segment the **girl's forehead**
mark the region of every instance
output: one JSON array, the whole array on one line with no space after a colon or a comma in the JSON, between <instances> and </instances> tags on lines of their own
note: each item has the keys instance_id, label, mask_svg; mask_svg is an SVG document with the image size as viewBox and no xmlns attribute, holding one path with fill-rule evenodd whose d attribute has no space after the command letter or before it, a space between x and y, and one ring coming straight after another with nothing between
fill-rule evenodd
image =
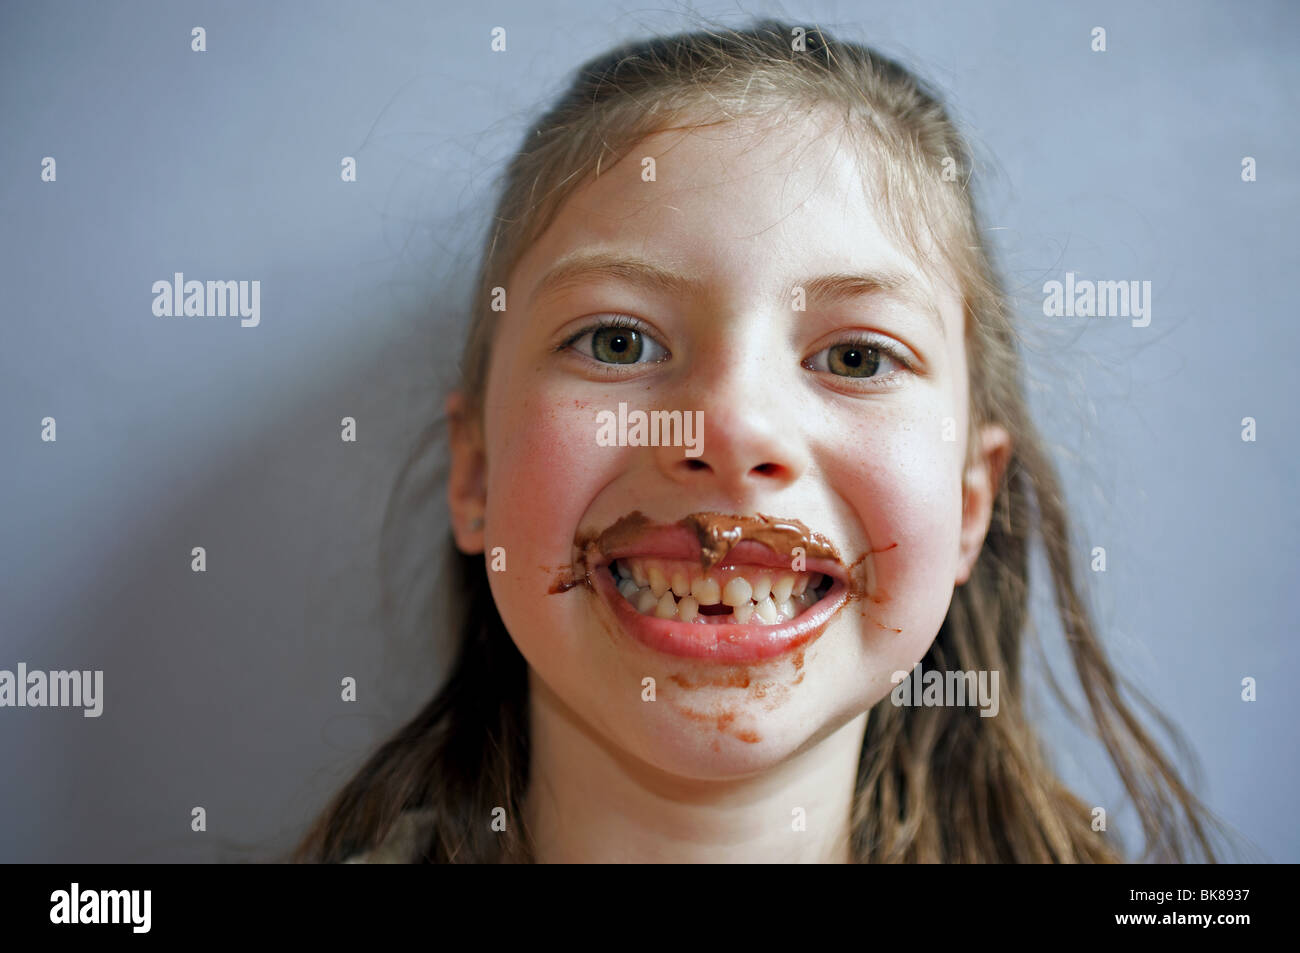
<instances>
[{"instance_id":1,"label":"girl's forehead","mask_svg":"<svg viewBox=\"0 0 1300 953\"><path fill-rule=\"evenodd\" d=\"M515 267L510 291L535 308L583 282L616 281L698 302L710 294L733 300L787 300L800 288L807 298L841 302L863 294L890 295L927 316L946 337L961 332L961 298L949 268L932 246L916 252L894 236L873 184L877 170L864 167L872 152L850 146L847 137L807 121L774 129L745 129L732 124L651 134L565 199L553 221Z\"/></svg>"},{"instance_id":2,"label":"girl's forehead","mask_svg":"<svg viewBox=\"0 0 1300 953\"><path fill-rule=\"evenodd\" d=\"M564 201L551 224L519 261L510 292L535 303L591 277L621 279L684 294L751 294L766 298L790 293L794 287L844 291L854 279L928 303L942 327L956 290L948 267L928 249L920 256L894 237L874 183L881 170L870 167L874 150L860 149L845 130L805 117L774 125L731 124L655 132L636 143L619 161L588 180Z\"/></svg>"}]
</instances>

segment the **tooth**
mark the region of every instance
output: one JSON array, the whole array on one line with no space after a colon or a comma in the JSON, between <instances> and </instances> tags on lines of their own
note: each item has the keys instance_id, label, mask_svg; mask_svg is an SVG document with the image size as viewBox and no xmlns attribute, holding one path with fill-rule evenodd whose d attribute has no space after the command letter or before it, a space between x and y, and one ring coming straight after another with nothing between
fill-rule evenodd
<instances>
[{"instance_id":1,"label":"tooth","mask_svg":"<svg viewBox=\"0 0 1300 953\"><path fill-rule=\"evenodd\" d=\"M809 580L808 589L810 591L814 590L821 586L824 576L820 573L812 573Z\"/></svg>"},{"instance_id":2,"label":"tooth","mask_svg":"<svg viewBox=\"0 0 1300 953\"><path fill-rule=\"evenodd\" d=\"M626 598L630 600L634 599L635 595L640 591L634 581L626 578L619 582L618 587L619 592Z\"/></svg>"},{"instance_id":3,"label":"tooth","mask_svg":"<svg viewBox=\"0 0 1300 953\"><path fill-rule=\"evenodd\" d=\"M648 579L644 563L640 560L629 560L630 564L628 567L631 571L631 577L639 588L644 588L648 586Z\"/></svg>"},{"instance_id":4,"label":"tooth","mask_svg":"<svg viewBox=\"0 0 1300 953\"><path fill-rule=\"evenodd\" d=\"M689 594L691 590L690 582L684 572L678 570L673 573L671 583L671 587L675 595L679 597L683 597Z\"/></svg>"},{"instance_id":5,"label":"tooth","mask_svg":"<svg viewBox=\"0 0 1300 953\"><path fill-rule=\"evenodd\" d=\"M775 604L770 597L764 597L762 601L758 602L754 611L762 621L768 624L774 624L777 620L777 609Z\"/></svg>"},{"instance_id":6,"label":"tooth","mask_svg":"<svg viewBox=\"0 0 1300 953\"><path fill-rule=\"evenodd\" d=\"M775 581L772 587L771 596L779 603L789 600L795 580L793 575L789 573L782 573Z\"/></svg>"},{"instance_id":7,"label":"tooth","mask_svg":"<svg viewBox=\"0 0 1300 953\"><path fill-rule=\"evenodd\" d=\"M753 587L752 598L756 603L760 603L767 598L771 590L771 586L772 580L770 576L762 575L754 580Z\"/></svg>"},{"instance_id":8,"label":"tooth","mask_svg":"<svg viewBox=\"0 0 1300 953\"><path fill-rule=\"evenodd\" d=\"M698 614L698 605L696 600L691 596L687 595L678 603L677 610L679 618L682 622L690 622L694 620Z\"/></svg>"},{"instance_id":9,"label":"tooth","mask_svg":"<svg viewBox=\"0 0 1300 953\"><path fill-rule=\"evenodd\" d=\"M714 579L706 577L702 577L693 581L691 588L691 593L699 605L717 605L721 599L721 591L719 583Z\"/></svg>"},{"instance_id":10,"label":"tooth","mask_svg":"<svg viewBox=\"0 0 1300 953\"><path fill-rule=\"evenodd\" d=\"M792 591L794 595L802 595L805 591L808 585L809 577L807 573L800 573L796 579Z\"/></svg>"},{"instance_id":11,"label":"tooth","mask_svg":"<svg viewBox=\"0 0 1300 953\"><path fill-rule=\"evenodd\" d=\"M676 601L671 593L665 591L655 607L654 614L661 619L667 619L675 617L677 613L677 605Z\"/></svg>"},{"instance_id":12,"label":"tooth","mask_svg":"<svg viewBox=\"0 0 1300 953\"><path fill-rule=\"evenodd\" d=\"M643 614L650 614L655 608L660 600L648 589L639 590L635 604L637 610Z\"/></svg>"},{"instance_id":13,"label":"tooth","mask_svg":"<svg viewBox=\"0 0 1300 953\"><path fill-rule=\"evenodd\" d=\"M753 591L750 583L741 576L735 576L727 584L722 593L722 603L734 607L739 607L749 602Z\"/></svg>"},{"instance_id":14,"label":"tooth","mask_svg":"<svg viewBox=\"0 0 1300 953\"><path fill-rule=\"evenodd\" d=\"M787 598L777 604L778 610L785 621L789 621L794 618L797 613L794 603Z\"/></svg>"},{"instance_id":15,"label":"tooth","mask_svg":"<svg viewBox=\"0 0 1300 953\"><path fill-rule=\"evenodd\" d=\"M754 604L747 602L743 604L735 607L733 613L738 624L748 624L754 611Z\"/></svg>"},{"instance_id":16,"label":"tooth","mask_svg":"<svg viewBox=\"0 0 1300 953\"><path fill-rule=\"evenodd\" d=\"M651 566L648 571L648 578L649 586L656 598L662 597L666 592L669 586L669 582L663 571L658 566Z\"/></svg>"}]
</instances>

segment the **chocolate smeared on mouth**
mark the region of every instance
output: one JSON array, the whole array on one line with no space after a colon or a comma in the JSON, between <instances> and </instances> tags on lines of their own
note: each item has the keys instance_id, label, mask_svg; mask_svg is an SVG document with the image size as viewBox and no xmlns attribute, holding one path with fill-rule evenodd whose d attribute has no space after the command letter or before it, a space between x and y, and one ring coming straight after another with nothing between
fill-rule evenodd
<instances>
[{"instance_id":1,"label":"chocolate smeared on mouth","mask_svg":"<svg viewBox=\"0 0 1300 953\"><path fill-rule=\"evenodd\" d=\"M831 559L841 563L840 555L830 540L795 519L778 519L760 514L755 517L706 512L689 515L676 523L691 532L701 544L701 567L707 571L721 562L741 540L753 540L783 555L791 555L795 548L802 548L806 557ZM576 539L575 543L588 565L607 553L635 539L655 523L639 511L634 511L618 520L593 539Z\"/></svg>"},{"instance_id":2,"label":"chocolate smeared on mouth","mask_svg":"<svg viewBox=\"0 0 1300 953\"><path fill-rule=\"evenodd\" d=\"M739 542L745 539L756 541L781 554L791 555L794 548L802 548L807 557L840 560L839 554L829 539L814 532L802 522L792 519L777 519L760 514L756 517L729 516L715 513L700 513L686 517L678 523L694 532L701 544L701 566L707 571L722 561Z\"/></svg>"},{"instance_id":3,"label":"chocolate smeared on mouth","mask_svg":"<svg viewBox=\"0 0 1300 953\"><path fill-rule=\"evenodd\" d=\"M700 566L707 572L723 561L740 541L752 540L782 555L792 556L794 548L802 548L805 557L833 561L844 567L849 600L868 598L874 603L887 602L890 596L882 591L869 593L872 586L864 564L869 556L897 548L897 542L868 550L847 566L832 542L826 537L813 531L797 519L701 512L687 516L675 524L688 530L700 543ZM626 549L647 533L662 526L638 510L621 517L600 533L577 533L573 543L579 555L571 566L556 567L557 573L548 591L552 594L564 593L582 585L594 591L593 572L608 562L608 554ZM698 611L709 614L702 605Z\"/></svg>"}]
</instances>

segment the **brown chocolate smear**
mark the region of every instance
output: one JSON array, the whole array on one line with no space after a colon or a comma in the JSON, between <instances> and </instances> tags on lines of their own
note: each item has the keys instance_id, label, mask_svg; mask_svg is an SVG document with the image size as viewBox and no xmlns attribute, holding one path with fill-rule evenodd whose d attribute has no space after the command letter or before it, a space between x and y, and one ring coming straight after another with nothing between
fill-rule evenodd
<instances>
[{"instance_id":1,"label":"brown chocolate smear","mask_svg":"<svg viewBox=\"0 0 1300 953\"><path fill-rule=\"evenodd\" d=\"M701 544L701 567L706 571L723 561L736 544L744 540L753 540L783 555L791 555L795 547L801 547L807 557L833 560L844 565L837 549L828 538L813 531L797 519L772 517L761 514L754 516L731 515L714 512L702 512L687 516L676 524L689 530ZM583 584L592 589L592 567L601 563L607 553L626 546L660 525L638 510L620 518L600 533L577 534L573 542L580 555L574 567L564 567L558 572L550 589L551 594L563 593ZM894 549L898 544L894 542L881 548L867 550L846 568L850 600L865 596L865 587L858 570L868 556ZM882 591L872 596L873 602L885 602L890 597Z\"/></svg>"},{"instance_id":2,"label":"brown chocolate smear","mask_svg":"<svg viewBox=\"0 0 1300 953\"><path fill-rule=\"evenodd\" d=\"M679 524L694 532L701 544L701 563L703 569L708 570L722 561L736 544L743 540L753 540L783 555L791 555L795 547L802 547L806 556L840 561L839 553L829 539L814 532L800 521L793 519L778 519L760 514L756 517L749 517L700 512L684 518Z\"/></svg>"},{"instance_id":3,"label":"brown chocolate smear","mask_svg":"<svg viewBox=\"0 0 1300 953\"><path fill-rule=\"evenodd\" d=\"M763 515L746 516L704 512L689 515L676 523L695 535L701 545L701 566L705 571L719 564L741 540L753 540L783 555L791 555L795 547L801 547L807 557L831 559L842 563L838 551L828 538L815 532L798 520L789 518L776 518ZM603 554L630 543L656 524L638 510L621 518L594 538L575 538L575 545L589 563Z\"/></svg>"}]
</instances>

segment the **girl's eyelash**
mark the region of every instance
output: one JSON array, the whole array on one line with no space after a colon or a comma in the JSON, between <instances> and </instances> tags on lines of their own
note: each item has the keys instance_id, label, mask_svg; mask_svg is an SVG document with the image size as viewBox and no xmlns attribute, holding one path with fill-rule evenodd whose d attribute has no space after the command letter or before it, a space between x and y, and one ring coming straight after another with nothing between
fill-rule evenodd
<instances>
[{"instance_id":1,"label":"girl's eyelash","mask_svg":"<svg viewBox=\"0 0 1300 953\"><path fill-rule=\"evenodd\" d=\"M629 315L616 313L594 320L568 336L552 350L558 353L570 347L583 336L608 327L619 327L637 331L647 337L654 338L645 322ZM844 345L880 351L895 361L906 370L915 372L915 366L912 360L899 348L890 343L887 339L879 336L863 334L851 334L827 346L832 347Z\"/></svg>"},{"instance_id":2,"label":"girl's eyelash","mask_svg":"<svg viewBox=\"0 0 1300 953\"><path fill-rule=\"evenodd\" d=\"M617 327L626 328L637 331L647 337L654 338L645 323L631 316L623 314L613 314L590 323L569 336L554 348L554 352L563 351L585 335L607 327Z\"/></svg>"},{"instance_id":3,"label":"girl's eyelash","mask_svg":"<svg viewBox=\"0 0 1300 953\"><path fill-rule=\"evenodd\" d=\"M916 368L911 358L900 348L890 343L888 339L878 336L862 334L851 334L838 340L817 352L819 354L830 348L847 345L859 348L880 351L895 361L906 370L915 372Z\"/></svg>"}]
</instances>

